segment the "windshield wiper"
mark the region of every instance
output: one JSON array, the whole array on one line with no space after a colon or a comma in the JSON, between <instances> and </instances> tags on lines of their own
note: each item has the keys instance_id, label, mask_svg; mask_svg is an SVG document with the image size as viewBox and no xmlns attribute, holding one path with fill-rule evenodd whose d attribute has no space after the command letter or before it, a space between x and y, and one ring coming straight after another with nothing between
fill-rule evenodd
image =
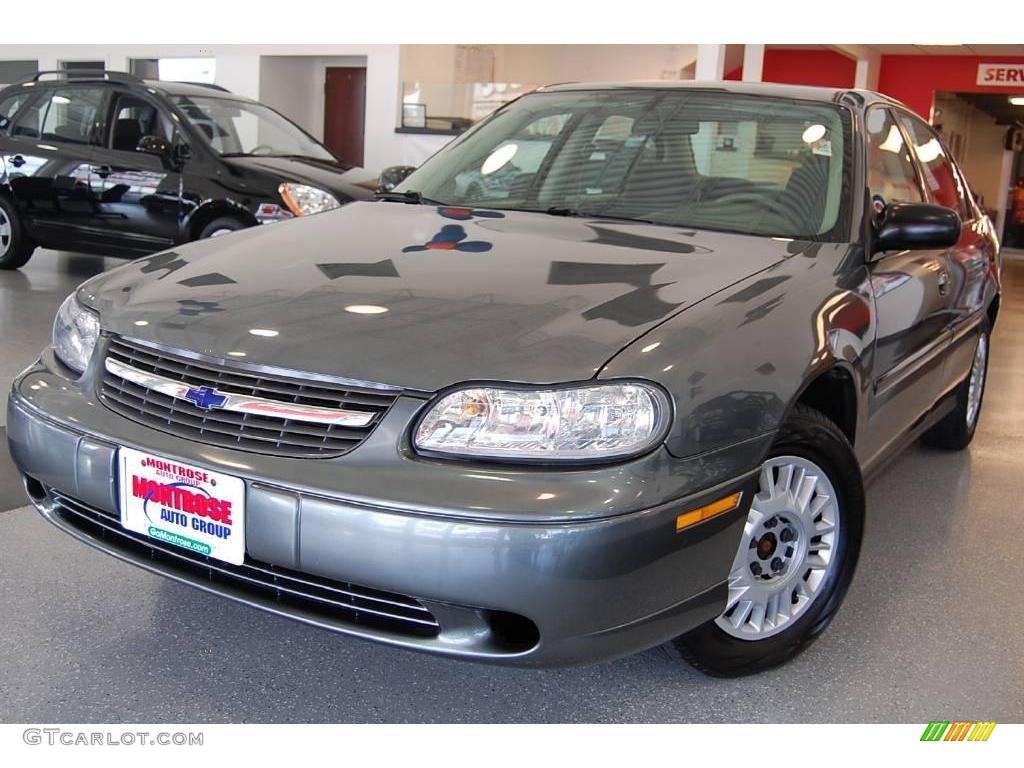
<instances>
[{"instance_id":1,"label":"windshield wiper","mask_svg":"<svg viewBox=\"0 0 1024 768\"><path fill-rule=\"evenodd\" d=\"M531 211L532 212L542 212L549 215L556 216L582 218L589 218L653 224L660 223L652 220L583 211L568 207L553 206L543 210Z\"/></svg>"},{"instance_id":2,"label":"windshield wiper","mask_svg":"<svg viewBox=\"0 0 1024 768\"><path fill-rule=\"evenodd\" d=\"M391 202L400 202L419 205L425 204L432 205L445 205L439 202L422 196L421 192L409 190L404 192L388 191L377 192L374 199Z\"/></svg>"}]
</instances>

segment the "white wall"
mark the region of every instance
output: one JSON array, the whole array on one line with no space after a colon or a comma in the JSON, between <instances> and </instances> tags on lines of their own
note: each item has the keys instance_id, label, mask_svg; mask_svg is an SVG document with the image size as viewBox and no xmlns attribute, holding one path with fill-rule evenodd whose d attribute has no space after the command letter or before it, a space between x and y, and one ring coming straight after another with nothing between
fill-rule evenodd
<instances>
[{"instance_id":1,"label":"white wall","mask_svg":"<svg viewBox=\"0 0 1024 768\"><path fill-rule=\"evenodd\" d=\"M316 57L263 56L260 60L259 91L259 100L287 116L305 130L318 138L322 138L323 122L317 120L315 84L317 78Z\"/></svg>"}]
</instances>

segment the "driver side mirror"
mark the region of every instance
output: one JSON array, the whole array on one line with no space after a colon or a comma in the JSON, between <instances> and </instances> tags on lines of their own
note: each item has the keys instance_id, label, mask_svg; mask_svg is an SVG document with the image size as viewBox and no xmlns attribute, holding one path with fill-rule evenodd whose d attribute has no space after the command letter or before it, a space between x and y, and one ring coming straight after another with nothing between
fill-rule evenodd
<instances>
[{"instance_id":1,"label":"driver side mirror","mask_svg":"<svg viewBox=\"0 0 1024 768\"><path fill-rule=\"evenodd\" d=\"M961 230L961 221L959 215L951 209L940 205L925 203L890 203L884 209L876 226L873 248L874 253L893 251L938 249L951 247L959 241Z\"/></svg>"},{"instance_id":2,"label":"driver side mirror","mask_svg":"<svg viewBox=\"0 0 1024 768\"><path fill-rule=\"evenodd\" d=\"M412 166L408 166L398 165L385 168L379 176L377 190L379 192L388 192L392 190L400 183L406 179L416 168Z\"/></svg>"},{"instance_id":3,"label":"driver side mirror","mask_svg":"<svg viewBox=\"0 0 1024 768\"><path fill-rule=\"evenodd\" d=\"M146 135L139 140L136 149L139 152L155 155L166 158L170 157L171 151L171 143L163 137L154 135Z\"/></svg>"},{"instance_id":4,"label":"driver side mirror","mask_svg":"<svg viewBox=\"0 0 1024 768\"><path fill-rule=\"evenodd\" d=\"M179 168L193 155L190 146L184 143L174 143L161 136L148 135L142 137L137 144L136 151L157 156Z\"/></svg>"}]
</instances>

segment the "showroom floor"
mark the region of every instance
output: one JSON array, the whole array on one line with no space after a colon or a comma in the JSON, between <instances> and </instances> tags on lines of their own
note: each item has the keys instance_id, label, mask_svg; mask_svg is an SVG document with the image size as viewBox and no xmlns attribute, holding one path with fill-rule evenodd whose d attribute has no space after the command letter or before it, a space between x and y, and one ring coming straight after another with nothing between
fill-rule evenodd
<instances>
[{"instance_id":1,"label":"showroom floor","mask_svg":"<svg viewBox=\"0 0 1024 768\"><path fill-rule=\"evenodd\" d=\"M1024 721L1024 657L1019 651L1024 622L1019 501L1024 494L1024 412L1020 383L1024 378L1024 258L1022 254L1004 264L1004 304L993 346L989 384L979 432L969 452L950 454L915 446L893 462L869 490L870 517L859 570L841 612L826 635L794 663L756 678L716 681L677 664L659 649L613 663L573 669L529 670L486 667L393 650L302 626L154 576L83 546L45 523L24 501L2 439L0 443L0 511L0 551L0 722L393 721L729 721L924 722L937 719ZM0 273L0 384L6 392L12 378L48 342L52 313L77 282L118 262L43 251L23 271Z\"/></svg>"}]
</instances>

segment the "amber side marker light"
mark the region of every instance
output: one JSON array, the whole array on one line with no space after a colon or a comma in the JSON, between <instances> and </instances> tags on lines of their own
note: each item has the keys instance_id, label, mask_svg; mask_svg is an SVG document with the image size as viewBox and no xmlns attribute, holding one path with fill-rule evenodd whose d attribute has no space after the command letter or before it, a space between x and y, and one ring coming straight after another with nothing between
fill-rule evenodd
<instances>
[{"instance_id":1,"label":"amber side marker light","mask_svg":"<svg viewBox=\"0 0 1024 768\"><path fill-rule=\"evenodd\" d=\"M742 499L742 491L730 495L698 508L679 515L676 519L676 533L716 516L735 510L739 507Z\"/></svg>"}]
</instances>

